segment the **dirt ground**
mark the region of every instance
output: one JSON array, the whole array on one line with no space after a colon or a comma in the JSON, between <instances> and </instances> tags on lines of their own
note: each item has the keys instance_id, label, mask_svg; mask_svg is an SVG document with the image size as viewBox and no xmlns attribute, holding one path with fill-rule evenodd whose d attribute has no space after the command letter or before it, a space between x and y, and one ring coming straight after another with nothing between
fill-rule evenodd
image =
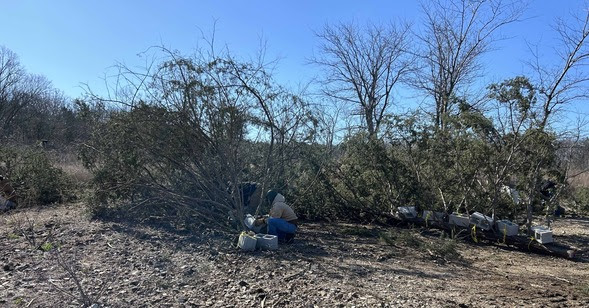
<instances>
[{"instance_id":1,"label":"dirt ground","mask_svg":"<svg viewBox=\"0 0 589 308\"><path fill-rule=\"evenodd\" d=\"M276 251L240 252L235 247L235 237L213 232L193 233L181 230L173 232L150 226L112 221L90 221L82 210L69 207L60 207L3 214L0 218L0 306L15 307L80 307L83 302L82 291L98 307L523 307L589 307L589 257L586 246L589 239L589 219L563 219L553 225L556 240L581 246L580 262L527 253L496 245L476 244L459 241L447 251L459 253L456 259L438 253L447 241L439 238L439 233L418 229L380 228L346 224L308 223L302 225L294 243L282 246ZM383 233L404 235L387 241L378 235ZM429 245L421 247L411 243L416 240Z\"/></svg>"}]
</instances>

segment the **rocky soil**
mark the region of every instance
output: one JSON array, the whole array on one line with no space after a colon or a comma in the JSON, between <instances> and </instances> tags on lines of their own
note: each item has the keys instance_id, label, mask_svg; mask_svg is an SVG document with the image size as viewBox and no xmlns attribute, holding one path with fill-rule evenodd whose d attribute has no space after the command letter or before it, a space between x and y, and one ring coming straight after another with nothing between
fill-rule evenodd
<instances>
[{"instance_id":1,"label":"rocky soil","mask_svg":"<svg viewBox=\"0 0 589 308\"><path fill-rule=\"evenodd\" d=\"M442 239L439 232L419 229L383 228L345 224L307 223L302 225L294 243L282 246L276 251L241 252L235 248L236 236L212 232L171 231L152 226L113 221L90 221L81 208L59 207L16 212L0 215L0 306L15 307L79 307L85 304L96 307L504 307L536 306L541 307L589 307L589 257L587 251L589 239L589 219L562 219L553 225L556 240L579 245L581 261L572 261L518 251L508 247Z\"/></svg>"}]
</instances>

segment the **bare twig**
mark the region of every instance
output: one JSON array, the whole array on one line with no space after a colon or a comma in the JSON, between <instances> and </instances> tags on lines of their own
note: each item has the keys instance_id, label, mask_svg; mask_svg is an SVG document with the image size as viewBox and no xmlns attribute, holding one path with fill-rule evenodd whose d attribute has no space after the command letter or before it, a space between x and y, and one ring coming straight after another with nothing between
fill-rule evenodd
<instances>
[{"instance_id":1,"label":"bare twig","mask_svg":"<svg viewBox=\"0 0 589 308\"><path fill-rule=\"evenodd\" d=\"M573 283L569 281L569 280L555 276L555 275L548 273L548 275L558 280L566 282L569 284L571 284Z\"/></svg>"}]
</instances>

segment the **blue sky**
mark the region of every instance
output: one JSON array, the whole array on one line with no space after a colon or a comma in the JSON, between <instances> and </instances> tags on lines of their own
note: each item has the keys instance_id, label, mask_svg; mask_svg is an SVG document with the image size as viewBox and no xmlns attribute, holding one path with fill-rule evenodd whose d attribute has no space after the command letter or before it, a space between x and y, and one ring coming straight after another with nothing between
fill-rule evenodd
<instances>
[{"instance_id":1,"label":"blue sky","mask_svg":"<svg viewBox=\"0 0 589 308\"><path fill-rule=\"evenodd\" d=\"M161 44L188 53L196 47L201 37L201 30L207 34L211 33L216 20L216 41L227 45L232 52L245 57L254 55L258 48L261 36L268 42L268 56L282 58L278 68L281 73L289 72L293 82L303 78L300 74L302 68L305 72L305 58L311 55L316 42L313 32L325 23L343 20L388 20L391 15L382 13L382 6L375 2L365 5L359 2L319 1L264 2L260 1L26 1L5 1L0 12L0 43L16 52L25 66L32 72L43 73L51 79L56 86L73 97L80 93L79 82L93 83L116 61L128 63L140 63L136 54L153 45ZM408 18L413 18L418 6L409 1L403 8L395 8Z\"/></svg>"},{"instance_id":2,"label":"blue sky","mask_svg":"<svg viewBox=\"0 0 589 308\"><path fill-rule=\"evenodd\" d=\"M79 83L88 83L92 88L99 89L102 85L101 79L110 67L118 61L133 66L144 62L136 55L152 45L163 45L189 54L199 43L202 31L210 33L216 20L216 43L227 45L232 53L243 57L254 56L262 36L268 43L268 56L281 58L277 68L277 77L280 82L294 85L307 81L318 73L317 68L304 64L319 44L313 32L319 30L327 22L349 21L354 20L358 22L372 21L376 22L403 19L418 25L421 19L417 1L312 1L308 0L288 1L134 1L61 1L0 0L0 43L18 54L22 63L29 72L43 74L70 97L80 97L83 92ZM512 38L497 44L498 50L487 56L486 81L496 81L526 72L521 60L529 56L525 42L541 42L549 46L555 35L549 27L557 15L567 19L569 12L583 8L583 0L533 0L522 21L503 30Z\"/></svg>"}]
</instances>

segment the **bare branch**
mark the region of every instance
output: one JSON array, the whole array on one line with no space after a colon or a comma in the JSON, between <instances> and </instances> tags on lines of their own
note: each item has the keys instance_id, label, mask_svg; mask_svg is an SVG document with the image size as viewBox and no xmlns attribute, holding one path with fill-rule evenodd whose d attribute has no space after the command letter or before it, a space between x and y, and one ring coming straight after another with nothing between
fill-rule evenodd
<instances>
[{"instance_id":1,"label":"bare branch","mask_svg":"<svg viewBox=\"0 0 589 308\"><path fill-rule=\"evenodd\" d=\"M310 61L326 70L323 81L325 87L323 93L328 96L344 103L349 103L358 110L357 114L361 116L370 135L377 135L385 115L390 112L393 104L393 90L411 72L413 59L409 54L410 42L408 34L410 30L409 25L400 25L390 24L386 26L371 24L362 28L352 23L342 23L335 26L326 25L322 31L316 35L322 40L321 53Z\"/></svg>"},{"instance_id":2,"label":"bare branch","mask_svg":"<svg viewBox=\"0 0 589 308\"><path fill-rule=\"evenodd\" d=\"M429 95L435 103L435 121L438 128L444 129L446 115L451 112L455 104L454 99L460 96L459 90L473 83L483 67L480 60L483 55L491 50L494 42L502 38L496 35L499 30L509 24L517 22L523 10L523 6L517 5L513 2L505 4L499 0L457 0L445 1L437 0L432 2L423 2L422 6L425 16L425 32L417 37L425 47L417 53L420 60L420 70L412 77L412 84L418 89Z\"/></svg>"}]
</instances>

